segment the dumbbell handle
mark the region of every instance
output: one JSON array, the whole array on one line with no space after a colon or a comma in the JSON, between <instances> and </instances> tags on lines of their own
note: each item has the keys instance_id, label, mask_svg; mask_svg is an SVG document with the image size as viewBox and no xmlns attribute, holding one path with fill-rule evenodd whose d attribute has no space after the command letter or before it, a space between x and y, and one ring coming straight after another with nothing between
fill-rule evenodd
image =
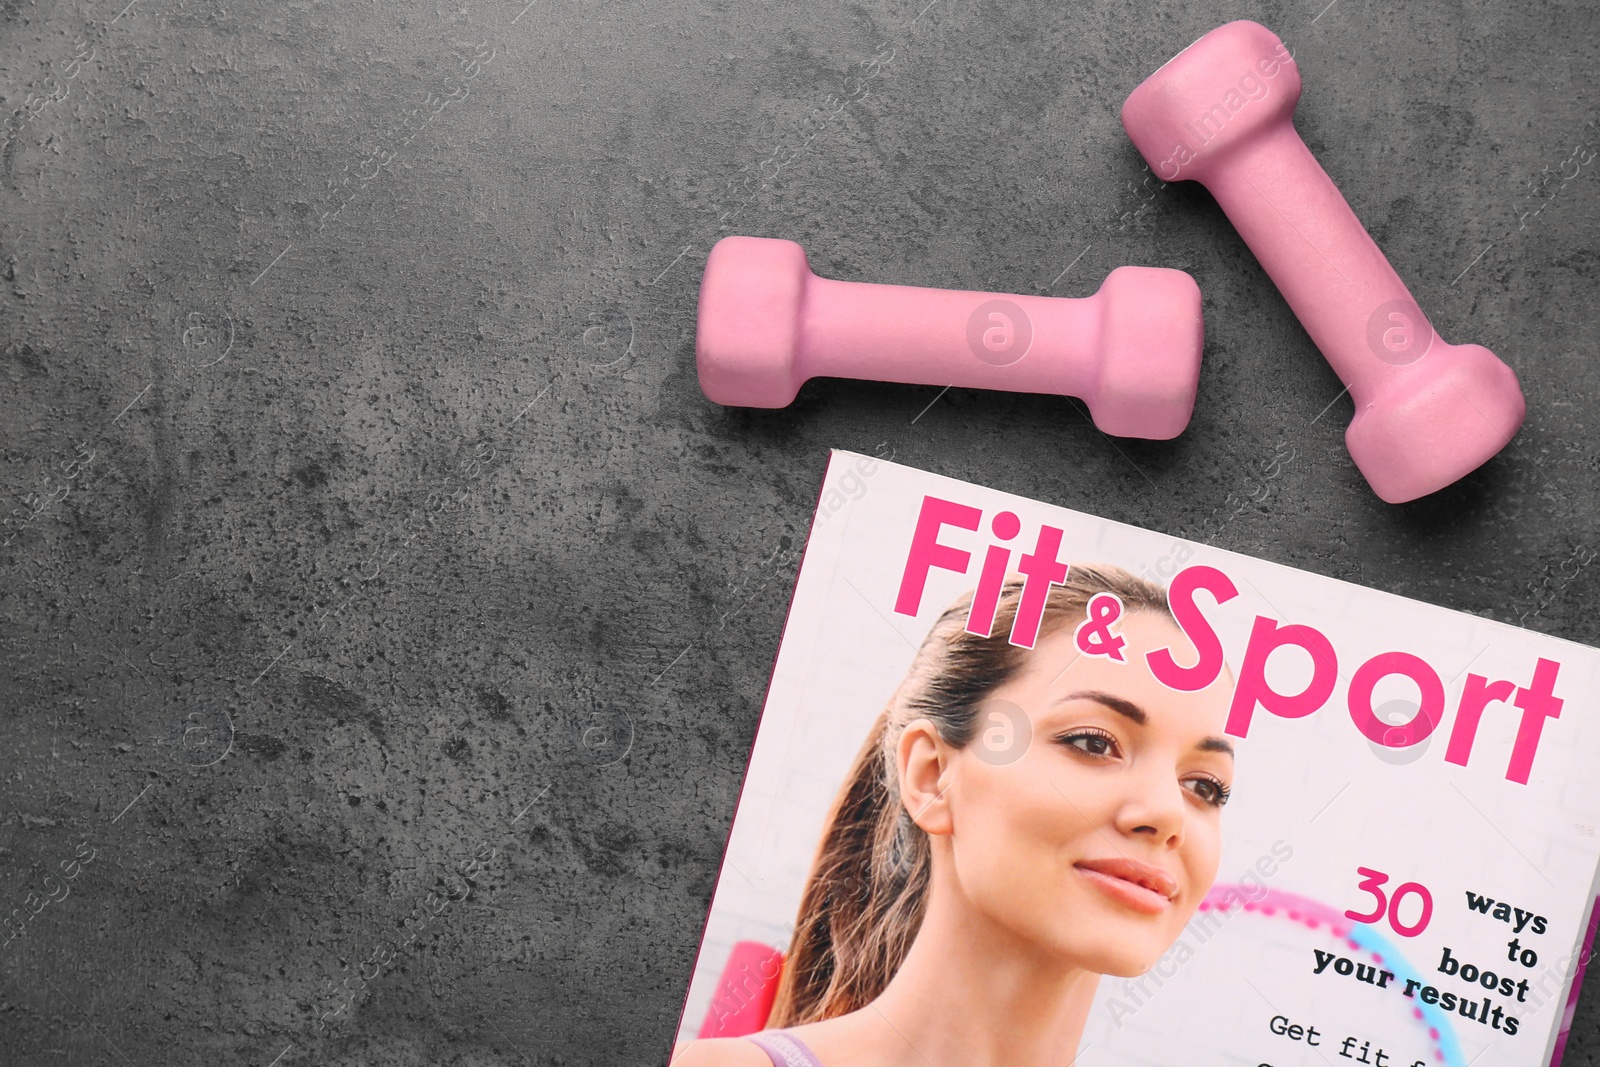
<instances>
[{"instance_id":1,"label":"dumbbell handle","mask_svg":"<svg viewBox=\"0 0 1600 1067\"><path fill-rule=\"evenodd\" d=\"M1397 345L1415 345L1418 356L1437 340L1410 292L1286 116L1233 148L1226 164L1200 177L1279 289L1358 405L1368 402L1386 381L1405 376L1407 367L1379 359L1372 343L1387 336ZM1406 338L1406 331L1415 331L1417 338Z\"/></svg>"},{"instance_id":2,"label":"dumbbell handle","mask_svg":"<svg viewBox=\"0 0 1600 1067\"><path fill-rule=\"evenodd\" d=\"M813 275L806 280L796 362L804 377L861 378L868 367L871 379L902 383L1079 395L1090 385L1099 347L1100 320L1097 297L1074 299L949 290L834 280Z\"/></svg>"}]
</instances>

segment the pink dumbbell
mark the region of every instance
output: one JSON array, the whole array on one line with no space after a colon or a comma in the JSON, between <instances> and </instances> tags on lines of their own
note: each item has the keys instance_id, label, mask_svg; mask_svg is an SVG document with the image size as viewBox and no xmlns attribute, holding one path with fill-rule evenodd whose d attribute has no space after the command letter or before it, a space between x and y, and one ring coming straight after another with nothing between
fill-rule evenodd
<instances>
[{"instance_id":1,"label":"pink dumbbell","mask_svg":"<svg viewBox=\"0 0 1600 1067\"><path fill-rule=\"evenodd\" d=\"M1199 180L1213 194L1352 395L1357 412L1345 435L1348 451L1374 490L1386 501L1396 504L1439 490L1483 464L1510 441L1524 419L1525 403L1515 373L1484 346L1445 344L1294 128L1291 119L1302 88L1298 67L1272 31L1252 21L1233 21L1206 34L1136 87L1123 105L1122 124L1160 178Z\"/></svg>"},{"instance_id":2,"label":"pink dumbbell","mask_svg":"<svg viewBox=\"0 0 1600 1067\"><path fill-rule=\"evenodd\" d=\"M709 254L700 290L696 350L699 379L706 396L719 404L773 408L786 406L809 377L826 376L1078 396L1088 403L1096 426L1110 435L1164 439L1178 436L1190 420L1196 393L1203 338L1200 293L1191 276L1174 269L1122 267L1112 271L1094 297L1075 299L954 291L829 280L812 274L802 246L786 240L733 236L721 239Z\"/></svg>"}]
</instances>

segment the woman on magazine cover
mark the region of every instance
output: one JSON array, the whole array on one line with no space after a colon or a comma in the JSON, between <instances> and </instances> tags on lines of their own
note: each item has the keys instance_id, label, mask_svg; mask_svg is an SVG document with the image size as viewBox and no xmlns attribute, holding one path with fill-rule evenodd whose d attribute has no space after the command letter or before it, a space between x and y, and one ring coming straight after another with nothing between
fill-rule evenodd
<instances>
[{"instance_id":1,"label":"woman on magazine cover","mask_svg":"<svg viewBox=\"0 0 1600 1067\"><path fill-rule=\"evenodd\" d=\"M1175 941L1214 881L1221 852L1221 814L1233 777L1232 747L1222 735L1233 683L1227 672L1202 692L1169 690L1149 672L1144 653L1168 647L1179 663L1193 663L1198 654L1168 613L1164 590L1115 568L1072 565L1066 583L1052 588L1034 649L1012 646L1007 639L1021 596L1020 580L1005 585L989 638L966 633L970 594L943 612L875 725L835 802L806 887L767 1031L746 1038L697 1041L684 1046L673 1067L1059 1067L1074 1061L1101 974L1132 977L1147 971ZM1094 596L1105 591L1122 600L1120 659L1081 652L1074 635Z\"/></svg>"}]
</instances>

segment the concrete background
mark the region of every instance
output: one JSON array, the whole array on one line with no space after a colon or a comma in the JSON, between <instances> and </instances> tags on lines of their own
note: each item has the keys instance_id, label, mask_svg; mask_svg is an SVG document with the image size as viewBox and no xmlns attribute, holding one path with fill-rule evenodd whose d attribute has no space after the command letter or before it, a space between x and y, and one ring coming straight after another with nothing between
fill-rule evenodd
<instances>
[{"instance_id":1,"label":"concrete background","mask_svg":"<svg viewBox=\"0 0 1600 1067\"><path fill-rule=\"evenodd\" d=\"M487 4L7 0L0 4L0 369L0 486L11 521L1 555L0 904L22 932L0 949L0 1059L9 1064L629 1064L665 1061L828 447L850 448L1574 639L1600 643L1594 567L1600 451L1594 432L1598 163L1573 169L1576 145L1600 145L1594 104L1600 13L1592 4L1167 4L874 0L853 4L511 0ZM1513 445L1462 484L1408 506L1386 506L1366 489L1341 444L1351 401L1204 189L1151 182L1115 117L1131 86L1210 27L1239 16L1266 22L1295 51L1307 86L1297 125L1447 340L1486 343L1522 375L1530 418ZM819 274L863 280L1081 297L1124 262L1189 269L1204 290L1208 337L1199 406L1189 431L1170 443L1107 440L1065 399L832 381L813 383L783 412L723 410L702 398L693 373L694 300L706 250L730 231L800 240ZM1593 990L1580 1007L1570 1064L1600 1055Z\"/></svg>"}]
</instances>

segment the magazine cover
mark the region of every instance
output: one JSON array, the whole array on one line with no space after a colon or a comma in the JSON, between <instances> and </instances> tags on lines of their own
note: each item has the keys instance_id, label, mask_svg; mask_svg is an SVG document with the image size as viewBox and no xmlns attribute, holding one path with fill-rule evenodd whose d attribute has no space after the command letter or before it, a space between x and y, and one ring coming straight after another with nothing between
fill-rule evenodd
<instances>
[{"instance_id":1,"label":"magazine cover","mask_svg":"<svg viewBox=\"0 0 1600 1067\"><path fill-rule=\"evenodd\" d=\"M1114 1065L1542 1065L1558 1063L1595 927L1600 815L1600 729L1595 708L1600 652L1576 644L849 452L832 453L679 1026L676 1064L972 1063Z\"/></svg>"}]
</instances>

